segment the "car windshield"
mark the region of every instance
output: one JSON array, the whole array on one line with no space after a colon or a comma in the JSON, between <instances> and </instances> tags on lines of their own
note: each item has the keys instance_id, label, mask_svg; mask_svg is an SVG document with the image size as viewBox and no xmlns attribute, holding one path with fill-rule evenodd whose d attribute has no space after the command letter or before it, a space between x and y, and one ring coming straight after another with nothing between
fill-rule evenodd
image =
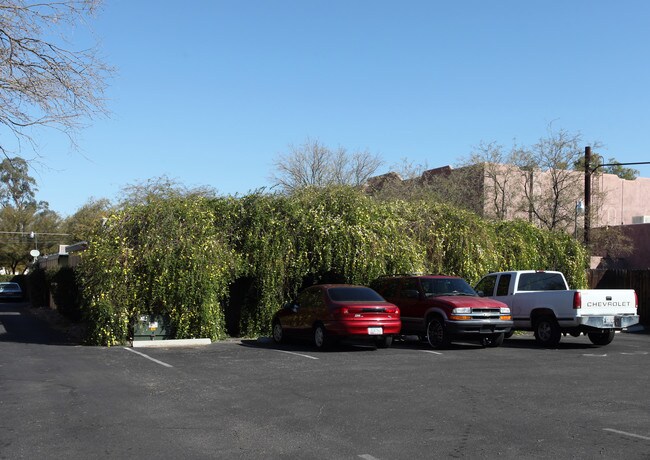
<instances>
[{"instance_id":1,"label":"car windshield","mask_svg":"<svg viewBox=\"0 0 650 460\"><path fill-rule=\"evenodd\" d=\"M10 282L3 282L1 283L0 284L0 290L5 291L18 291L20 290L20 286L16 283Z\"/></svg>"},{"instance_id":2,"label":"car windshield","mask_svg":"<svg viewBox=\"0 0 650 460\"><path fill-rule=\"evenodd\" d=\"M330 299L334 301L370 301L374 302L381 301L385 301L379 294L370 288L362 287L334 287L327 290Z\"/></svg>"},{"instance_id":3,"label":"car windshield","mask_svg":"<svg viewBox=\"0 0 650 460\"><path fill-rule=\"evenodd\" d=\"M476 296L476 293L463 278L423 278L421 280L421 284L426 296L448 296L452 295L461 296Z\"/></svg>"}]
</instances>

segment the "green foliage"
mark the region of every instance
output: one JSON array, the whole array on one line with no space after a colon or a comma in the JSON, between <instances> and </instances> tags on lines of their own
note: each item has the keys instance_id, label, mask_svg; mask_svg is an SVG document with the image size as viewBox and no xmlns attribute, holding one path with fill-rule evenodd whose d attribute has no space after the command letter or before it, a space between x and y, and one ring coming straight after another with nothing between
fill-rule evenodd
<instances>
[{"instance_id":1,"label":"green foliage","mask_svg":"<svg viewBox=\"0 0 650 460\"><path fill-rule=\"evenodd\" d=\"M524 222L487 222L471 212L425 201L376 200L355 189L346 187L303 188L290 196L255 193L239 198L217 198L178 194L148 195L146 200L126 204L91 236L89 249L83 254L78 279L83 289L82 313L89 324L89 343L113 345L129 339L134 321L141 314L161 314L169 317L177 338L208 337L216 340L225 336L226 311L237 311L238 330L244 337L268 333L272 314L304 286L319 282L340 282L366 284L382 274L413 272L445 273L462 276L474 283L486 272L512 268L561 269L575 286L585 285L586 252L582 246L566 234L544 231ZM243 289L243 295L232 295L233 285Z\"/></svg>"},{"instance_id":2,"label":"green foliage","mask_svg":"<svg viewBox=\"0 0 650 460\"><path fill-rule=\"evenodd\" d=\"M111 213L111 204L109 200L105 199L94 200L90 199L71 216L65 219L62 225L63 232L68 234L67 241L75 243L88 240L89 236L101 226L103 222Z\"/></svg>"},{"instance_id":3,"label":"green foliage","mask_svg":"<svg viewBox=\"0 0 650 460\"><path fill-rule=\"evenodd\" d=\"M218 229L217 222L220 218L209 205L209 200L198 197L173 197L163 200L151 200L146 204L129 206L109 218L105 225L91 237L89 248L83 255L79 269L80 283L83 289L82 311L86 320L96 325L89 329L88 342L109 345L123 343L128 339L132 325L140 314L160 314L168 317L179 338L208 337L216 340L225 336L224 320L220 303L226 295L228 285L233 279L238 257Z\"/></svg>"},{"instance_id":4,"label":"green foliage","mask_svg":"<svg viewBox=\"0 0 650 460\"><path fill-rule=\"evenodd\" d=\"M35 180L29 175L29 165L24 159L16 157L12 159L6 158L0 163L0 229L2 236L0 243L0 266L4 267L13 273L23 272L31 262L32 258L29 253L31 249L38 249L44 254L56 252L59 244L65 242L58 236L61 220L56 212L49 210L47 202L36 202L35 195L37 189ZM36 235L30 238L30 234Z\"/></svg>"}]
</instances>

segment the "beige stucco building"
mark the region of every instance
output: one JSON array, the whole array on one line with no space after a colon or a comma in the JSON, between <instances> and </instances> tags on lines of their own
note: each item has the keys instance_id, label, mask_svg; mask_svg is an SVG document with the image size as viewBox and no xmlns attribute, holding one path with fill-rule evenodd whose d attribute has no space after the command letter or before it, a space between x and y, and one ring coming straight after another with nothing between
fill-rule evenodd
<instances>
[{"instance_id":1,"label":"beige stucco building","mask_svg":"<svg viewBox=\"0 0 650 460\"><path fill-rule=\"evenodd\" d=\"M508 220L521 219L529 221L542 228L562 229L582 239L584 224L584 172L569 170L526 171L512 165L484 163L455 169L448 166L427 170L419 177L403 181L397 173L390 173L372 178L368 183L369 192L390 188L400 193L400 185L405 193L416 187L434 186L436 193L452 202L473 210L483 217ZM650 239L650 178L622 179L614 174L592 174L591 222L592 238L596 237L601 230L615 229L631 241L632 253L616 263L625 268L650 268ZM603 257L594 257L592 269L603 265ZM607 249L602 249L603 256L608 256ZM596 244L592 249L600 252Z\"/></svg>"}]
</instances>

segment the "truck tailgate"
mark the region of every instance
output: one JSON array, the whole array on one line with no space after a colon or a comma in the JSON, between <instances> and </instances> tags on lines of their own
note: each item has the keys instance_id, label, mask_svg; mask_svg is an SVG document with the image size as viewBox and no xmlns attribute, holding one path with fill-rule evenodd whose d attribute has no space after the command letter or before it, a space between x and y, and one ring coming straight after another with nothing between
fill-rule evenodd
<instances>
[{"instance_id":1,"label":"truck tailgate","mask_svg":"<svg viewBox=\"0 0 650 460\"><path fill-rule=\"evenodd\" d=\"M637 314L636 296L634 290L592 289L588 290L580 290L576 291L580 294L581 304L581 308L577 310L578 316L601 315L612 315Z\"/></svg>"}]
</instances>

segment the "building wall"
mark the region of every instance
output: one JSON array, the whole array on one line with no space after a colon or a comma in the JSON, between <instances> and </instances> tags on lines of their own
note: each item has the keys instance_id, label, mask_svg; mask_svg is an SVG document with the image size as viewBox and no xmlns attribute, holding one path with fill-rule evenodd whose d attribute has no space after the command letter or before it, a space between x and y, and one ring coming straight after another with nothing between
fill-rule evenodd
<instances>
[{"instance_id":1,"label":"building wall","mask_svg":"<svg viewBox=\"0 0 650 460\"><path fill-rule=\"evenodd\" d=\"M594 176L592 180L592 227L597 227L634 224L633 218L640 216L650 216L650 178L638 178L634 180L626 180L612 174L600 174ZM505 219L518 218L528 220L526 197L523 191L525 184L522 172L514 166L506 165L486 165L485 181L484 213L485 217L496 217L493 199L495 190L492 177L496 171L497 179L501 184L508 177L508 187L506 200L509 204ZM579 200L584 201L584 173L577 171L566 171L568 176L573 176L572 180L577 183L574 200L570 200L564 212L570 215L575 214L575 203ZM550 172L535 171L533 178L533 189L538 192L549 189L551 182ZM582 215L578 214L578 225L583 226ZM533 217L533 222L538 223Z\"/></svg>"},{"instance_id":2,"label":"building wall","mask_svg":"<svg viewBox=\"0 0 650 460\"><path fill-rule=\"evenodd\" d=\"M650 216L650 178L638 178L632 181L621 179L614 175L610 174L603 174L595 177L593 183L594 187L604 192L604 199L598 211L594 216L593 227L605 226L626 225L633 224L633 218L637 216Z\"/></svg>"},{"instance_id":3,"label":"building wall","mask_svg":"<svg viewBox=\"0 0 650 460\"><path fill-rule=\"evenodd\" d=\"M483 180L480 179L481 171L480 165L454 169L446 166L425 171L419 179L414 180L423 185L430 184L436 178L443 177L455 182L463 182L470 205L481 215L488 218L502 218L496 214L505 203L505 219L511 220L516 218L526 220L530 218L527 201L524 191L526 185L527 173L513 165L493 164L482 164ZM650 216L650 178L638 178L631 181L622 179L612 174L599 174L592 177L592 207L591 226L597 227L632 224L635 216ZM576 201L584 201L584 173L579 171L562 171L573 185L567 194L574 197L566 200L565 207L562 211L568 223L566 231L573 231L575 227L582 228L584 223L582 214L576 214ZM548 195L552 181L550 172L534 171L533 176L533 188L536 195ZM401 178L395 172L369 179L369 189L380 189L386 185L402 182ZM495 180L500 184L507 182L504 197L499 185L495 185ZM539 199L540 207L551 200ZM532 220L534 224L542 226L533 215ZM479 185L467 184L468 179ZM498 210L495 204L495 196L498 202Z\"/></svg>"}]
</instances>

